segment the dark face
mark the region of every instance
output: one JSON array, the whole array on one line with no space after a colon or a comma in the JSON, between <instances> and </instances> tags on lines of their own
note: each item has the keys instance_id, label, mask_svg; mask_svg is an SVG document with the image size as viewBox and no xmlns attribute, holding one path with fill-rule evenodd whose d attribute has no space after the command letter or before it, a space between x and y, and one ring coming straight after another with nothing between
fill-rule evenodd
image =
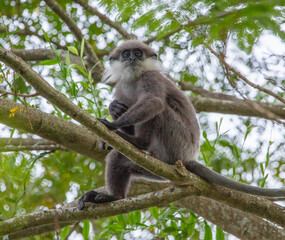
<instances>
[{"instance_id":1,"label":"dark face","mask_svg":"<svg viewBox=\"0 0 285 240\"><path fill-rule=\"evenodd\" d=\"M120 57L120 61L124 62L127 66L131 66L132 67L136 66L141 62L139 61L143 61L144 57L144 52L139 49L128 49L122 52Z\"/></svg>"}]
</instances>

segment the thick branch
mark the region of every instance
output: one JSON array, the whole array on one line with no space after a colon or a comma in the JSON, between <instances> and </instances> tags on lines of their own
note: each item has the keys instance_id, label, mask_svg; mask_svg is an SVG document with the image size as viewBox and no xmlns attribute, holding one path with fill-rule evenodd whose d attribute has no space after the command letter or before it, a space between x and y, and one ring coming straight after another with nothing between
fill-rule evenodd
<instances>
[{"instance_id":1,"label":"thick branch","mask_svg":"<svg viewBox=\"0 0 285 240\"><path fill-rule=\"evenodd\" d=\"M13 49L12 51L13 53L21 58L26 61L41 61L49 59L55 59L55 56L53 52L49 49L33 49L29 50L17 49ZM71 62L80 66L82 65L80 58L74 55L75 54L70 54L69 57ZM65 62L66 58L66 51L61 51L60 57L61 61Z\"/></svg>"},{"instance_id":2,"label":"thick branch","mask_svg":"<svg viewBox=\"0 0 285 240\"><path fill-rule=\"evenodd\" d=\"M43 112L34 108L29 108L29 113L26 110L25 106L21 104L18 104L10 100L0 98L0 123L4 124L10 127L19 129L37 135L51 141L42 140L43 144L52 141L64 147L77 152L97 160L103 160L107 152L98 150L98 137L86 128L52 115ZM12 140L10 144L17 144L17 141L22 145L26 141L32 142L41 140L29 140ZM23 111L16 111L14 117L10 117L10 110L17 107ZM28 117L28 113L33 127L31 130ZM0 147L2 148L4 141L0 140ZM26 145L26 151L28 148Z\"/></svg>"},{"instance_id":3,"label":"thick branch","mask_svg":"<svg viewBox=\"0 0 285 240\"><path fill-rule=\"evenodd\" d=\"M216 201L211 200L203 197L192 196L187 198L179 200L174 204L177 206L186 208L207 220L218 226L227 232L235 236L240 239L254 240L258 239L263 240L273 239L272 236L276 240L280 240L284 239L285 235L285 230L277 227L273 224L261 218L237 209L231 207Z\"/></svg>"},{"instance_id":4,"label":"thick branch","mask_svg":"<svg viewBox=\"0 0 285 240\"><path fill-rule=\"evenodd\" d=\"M192 196L173 202L177 206L186 208L207 220L212 222L236 237L242 239L270 239L271 236L274 236L276 240L283 239L285 232L271 223L251 214L241 211L210 199L196 196ZM129 195L131 196L143 194L155 191L159 191L169 186L169 183L157 183L141 180L133 183ZM50 231L54 231L54 223L41 225L35 227L31 227L22 231L9 234L9 239L32 236ZM62 227L73 224L75 220L68 222L60 221L58 226ZM76 206L77 201L72 202L74 203L68 205L70 210L70 207ZM104 191L104 187L100 189L96 191Z\"/></svg>"},{"instance_id":5,"label":"thick branch","mask_svg":"<svg viewBox=\"0 0 285 240\"><path fill-rule=\"evenodd\" d=\"M78 42L80 42L82 41L84 37L77 25L73 20L60 6L56 1L52 0L45 0L46 4L64 21L71 31L72 32L73 32ZM85 44L84 52L87 57L92 64L92 65L97 64L99 65L97 67L101 73L103 71L103 67L98 58L92 47L88 41L86 39L84 46Z\"/></svg>"},{"instance_id":6,"label":"thick branch","mask_svg":"<svg viewBox=\"0 0 285 240\"><path fill-rule=\"evenodd\" d=\"M190 97L190 98L198 112L202 111L211 112L216 112L230 114L234 114L248 116L255 116L273 120L285 119L285 112L284 105L278 105L263 103L258 102L247 99L240 99L233 96L220 93L209 92L201 87L198 87L188 83L183 82L179 84L183 90L190 90L199 94L205 97L205 98Z\"/></svg>"},{"instance_id":7,"label":"thick branch","mask_svg":"<svg viewBox=\"0 0 285 240\"><path fill-rule=\"evenodd\" d=\"M190 97L190 99L194 106L197 112L212 112L230 114L234 114L244 116L263 117L261 118L271 119L266 114L262 114L262 111L253 111L253 110L244 100L238 99L235 101L224 100L220 100L212 98L198 97ZM285 111L283 106L281 105L277 105L262 103L257 103L259 104L265 109L272 112L277 115L281 119L285 119Z\"/></svg>"},{"instance_id":8,"label":"thick branch","mask_svg":"<svg viewBox=\"0 0 285 240\"><path fill-rule=\"evenodd\" d=\"M62 222L81 220L88 218L96 219L105 217L129 212L146 208L153 206L170 203L186 196L195 193L190 187L186 188L169 187L158 192L145 194L137 197L125 199L110 203L97 205L96 208L90 207L86 210L80 211L75 208L71 208L51 210L43 211L34 213L23 216L16 217L0 223L0 236L12 233L23 230L32 226L34 227L50 223L54 223L55 219L57 219Z\"/></svg>"},{"instance_id":9,"label":"thick branch","mask_svg":"<svg viewBox=\"0 0 285 240\"><path fill-rule=\"evenodd\" d=\"M80 0L72 0L75 2L79 4L87 11L97 16L105 23L111 27L117 30L123 37L127 39L131 39L135 38L135 36L131 34L130 34L124 29L119 25L114 22L105 15L101 13L95 8L91 7L86 1Z\"/></svg>"},{"instance_id":10,"label":"thick branch","mask_svg":"<svg viewBox=\"0 0 285 240\"><path fill-rule=\"evenodd\" d=\"M40 75L35 72L23 61L12 53L0 47L0 60L4 62L9 66L15 70L43 96L64 112L82 124L89 128L98 136L134 162L145 168L155 174L171 180L177 184L190 185L205 196L216 200L224 202L239 209L250 212L265 218L280 225L284 225L285 221L285 217L280 206L274 204L268 200L258 197L252 196L238 192L235 192L228 189L211 184L188 172L185 168L178 166L171 166L145 154L123 139L114 133L110 131L98 121L67 99L48 84Z\"/></svg>"},{"instance_id":11,"label":"thick branch","mask_svg":"<svg viewBox=\"0 0 285 240\"><path fill-rule=\"evenodd\" d=\"M13 53L21 58L26 61L41 61L49 59L55 59L55 56L51 49L32 49L28 50L22 49L13 49L12 51ZM69 56L71 63L77 64L77 65L81 66L81 61L79 57L71 53ZM109 54L109 52L107 51L101 51L96 53L99 58ZM61 61L65 62L66 56L66 51L62 50L60 55Z\"/></svg>"}]
</instances>

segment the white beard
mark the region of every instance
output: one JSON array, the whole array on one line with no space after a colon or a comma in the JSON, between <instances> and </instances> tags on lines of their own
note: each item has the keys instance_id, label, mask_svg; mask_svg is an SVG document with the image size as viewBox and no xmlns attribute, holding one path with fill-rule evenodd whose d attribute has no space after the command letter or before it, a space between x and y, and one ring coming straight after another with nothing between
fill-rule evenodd
<instances>
[{"instance_id":1,"label":"white beard","mask_svg":"<svg viewBox=\"0 0 285 240\"><path fill-rule=\"evenodd\" d=\"M162 66L161 62L155 59L151 58L148 58L133 67L131 66L127 66L123 63L117 60L112 63L112 65L105 70L102 76L102 82L107 83L116 83L122 81L126 82L130 81L134 81L145 72L155 70L160 72L165 73L165 71Z\"/></svg>"}]
</instances>

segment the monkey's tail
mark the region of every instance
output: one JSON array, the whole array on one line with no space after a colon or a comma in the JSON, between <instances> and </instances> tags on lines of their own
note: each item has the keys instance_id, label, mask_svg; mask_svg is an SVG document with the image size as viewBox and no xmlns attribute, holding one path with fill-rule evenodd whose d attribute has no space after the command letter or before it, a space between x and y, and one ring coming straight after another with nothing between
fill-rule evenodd
<instances>
[{"instance_id":1,"label":"monkey's tail","mask_svg":"<svg viewBox=\"0 0 285 240\"><path fill-rule=\"evenodd\" d=\"M184 164L187 170L197 175L211 183L212 183L225 187L249 194L262 196L267 197L271 197L281 199L285 199L285 188L275 189L269 189L258 187L252 186L229 179L215 172L196 161L191 161L184 163Z\"/></svg>"}]
</instances>

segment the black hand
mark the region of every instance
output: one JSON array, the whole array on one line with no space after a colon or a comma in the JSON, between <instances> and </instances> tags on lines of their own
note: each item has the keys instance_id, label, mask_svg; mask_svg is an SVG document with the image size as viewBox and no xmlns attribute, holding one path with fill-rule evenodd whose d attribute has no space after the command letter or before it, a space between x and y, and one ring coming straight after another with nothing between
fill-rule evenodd
<instances>
[{"instance_id":1,"label":"black hand","mask_svg":"<svg viewBox=\"0 0 285 240\"><path fill-rule=\"evenodd\" d=\"M125 104L118 101L119 100L114 100L109 106L109 112L113 119L116 120L118 118L124 113L128 110L128 108Z\"/></svg>"},{"instance_id":2,"label":"black hand","mask_svg":"<svg viewBox=\"0 0 285 240\"><path fill-rule=\"evenodd\" d=\"M97 120L104 124L109 130L114 130L118 128L114 123L110 122L109 121L105 119L101 119L97 118Z\"/></svg>"}]
</instances>

